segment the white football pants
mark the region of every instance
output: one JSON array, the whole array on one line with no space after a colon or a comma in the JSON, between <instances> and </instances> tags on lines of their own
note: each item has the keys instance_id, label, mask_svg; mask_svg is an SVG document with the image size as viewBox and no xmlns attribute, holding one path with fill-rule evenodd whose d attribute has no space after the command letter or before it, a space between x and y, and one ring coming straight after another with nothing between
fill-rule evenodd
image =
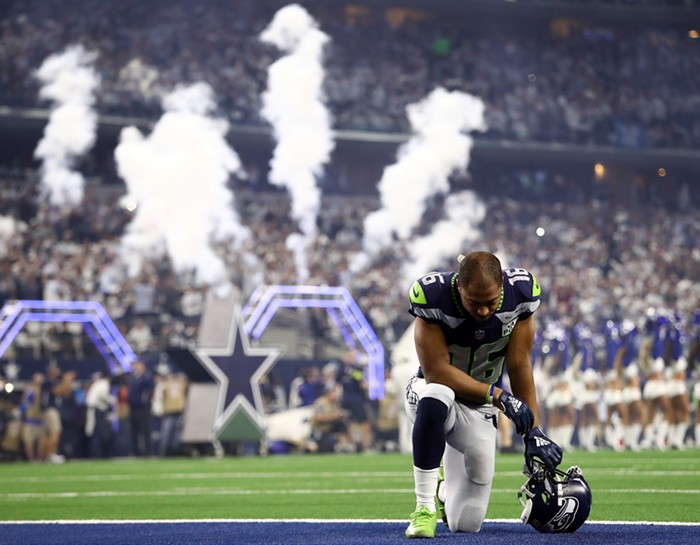
<instances>
[{"instance_id":1,"label":"white football pants","mask_svg":"<svg viewBox=\"0 0 700 545\"><path fill-rule=\"evenodd\" d=\"M452 532L478 532L486 515L495 468L495 456L497 432L496 424L497 410L491 404L465 403L454 401L454 395L448 387L437 384L427 384L424 379L413 377L406 388L405 408L411 423L415 421L418 401L424 397L433 397L448 405L448 414L445 425L446 447L443 460L445 479L444 485L446 494L445 509L449 527Z\"/></svg>"}]
</instances>

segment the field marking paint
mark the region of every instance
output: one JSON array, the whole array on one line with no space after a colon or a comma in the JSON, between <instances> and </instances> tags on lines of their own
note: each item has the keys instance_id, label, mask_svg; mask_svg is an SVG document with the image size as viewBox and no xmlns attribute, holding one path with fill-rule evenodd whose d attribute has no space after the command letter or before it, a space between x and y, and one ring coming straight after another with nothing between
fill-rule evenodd
<instances>
[{"instance_id":1,"label":"field marking paint","mask_svg":"<svg viewBox=\"0 0 700 545\"><path fill-rule=\"evenodd\" d=\"M100 491L78 492L59 492L49 493L37 492L0 494L0 501L4 500L53 499L135 497L152 497L200 495L204 496L213 495L221 496L232 495L242 496L269 495L280 495L280 489L262 490L192 487L163 490L133 491ZM407 495L413 492L412 488L380 489L291 489L283 491L285 495L305 495L322 493L335 495L342 494L394 494ZM700 495L700 490L696 489L595 489L602 493L618 493L622 494L637 493L662 494L683 494ZM516 489L492 489L492 493L502 493L513 494Z\"/></svg>"},{"instance_id":2,"label":"field marking paint","mask_svg":"<svg viewBox=\"0 0 700 545\"><path fill-rule=\"evenodd\" d=\"M348 477L354 479L363 477L372 478L410 478L410 472L404 471L395 471L391 472L240 472L208 473L204 472L194 473L134 474L90 475L63 475L35 477L0 477L0 482L69 482L92 481L121 481L140 480L145 478L170 480L177 479L214 479L219 480L225 478L246 479L266 479L299 478L303 479L314 478L327 478Z\"/></svg>"},{"instance_id":3,"label":"field marking paint","mask_svg":"<svg viewBox=\"0 0 700 545\"><path fill-rule=\"evenodd\" d=\"M280 489L264 490L236 489L220 489L196 487L197 488L181 488L153 491L125 491L121 492L113 491L69 492L43 493L39 492L33 493L18 493L0 494L0 500L5 499L40 499L92 497L132 497L205 495L277 495L281 493ZM375 494L379 493L394 494L408 494L413 491L409 487L400 489L300 489L284 490L284 495L303 495L323 493L328 494Z\"/></svg>"},{"instance_id":4,"label":"field marking paint","mask_svg":"<svg viewBox=\"0 0 700 545\"><path fill-rule=\"evenodd\" d=\"M30 525L34 524L59 525L104 525L111 524L118 525L141 524L199 524L222 523L240 524L257 523L277 523L332 524L343 524L347 523L360 524L372 524L403 523L405 519L146 519L142 520L134 519L120 520L98 519L86 520L24 520L0 521L0 526L7 525ZM588 520L585 525L608 525L679 526L700 527L700 522L674 522L652 521L594 521ZM486 519L484 523L505 523L517 525L524 524L518 519Z\"/></svg>"},{"instance_id":5,"label":"field marking paint","mask_svg":"<svg viewBox=\"0 0 700 545\"><path fill-rule=\"evenodd\" d=\"M90 482L111 481L115 482L136 481L146 478L167 480L214 479L218 480L227 478L236 479L290 479L329 478L346 477L355 480L362 478L406 479L410 478L410 472L402 471L389 471L385 472L350 472L346 473L334 472L234 472L212 473L201 472L195 473L151 474L71 475L56 475L17 477L0 477L0 483L75 482ZM700 470L644 470L627 468L623 469L614 468L606 469L586 468L586 475L633 476L637 478L641 475L653 477L691 477L700 476ZM502 477L519 477L524 475L521 471L501 471L496 474Z\"/></svg>"}]
</instances>

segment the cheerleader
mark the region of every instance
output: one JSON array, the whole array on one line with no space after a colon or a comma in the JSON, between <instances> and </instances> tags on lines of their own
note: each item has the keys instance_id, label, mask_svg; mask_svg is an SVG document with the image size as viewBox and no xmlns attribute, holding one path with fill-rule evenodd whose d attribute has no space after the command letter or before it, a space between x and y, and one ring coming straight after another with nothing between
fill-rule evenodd
<instances>
[{"instance_id":1,"label":"cheerleader","mask_svg":"<svg viewBox=\"0 0 700 545\"><path fill-rule=\"evenodd\" d=\"M626 447L635 451L640 450L640 438L643 427L644 417L644 405L642 399L641 381L638 360L639 349L638 344L638 330L635 324L630 320L623 320L620 330L623 351L619 375L623 385L622 394L622 401L626 408L624 412L625 419L624 424L624 442Z\"/></svg>"},{"instance_id":2,"label":"cheerleader","mask_svg":"<svg viewBox=\"0 0 700 545\"><path fill-rule=\"evenodd\" d=\"M668 438L668 445L672 448L685 451L685 437L690 424L690 402L686 380L688 361L684 354L688 341L683 318L679 313L674 313L669 330L669 338L671 357L671 365L665 370L668 382L667 392L671 408L670 428Z\"/></svg>"},{"instance_id":3,"label":"cheerleader","mask_svg":"<svg viewBox=\"0 0 700 545\"><path fill-rule=\"evenodd\" d=\"M640 361L644 366L646 373L646 382L643 388L642 395L645 405L645 421L642 446L646 448L654 447L660 450L665 450L668 446L668 435L671 425L671 406L668 395L668 385L665 375L666 364L665 359L670 334L671 324L667 313L660 312L655 315L651 314L647 322L647 329L650 334L642 346Z\"/></svg>"},{"instance_id":4,"label":"cheerleader","mask_svg":"<svg viewBox=\"0 0 700 545\"><path fill-rule=\"evenodd\" d=\"M597 440L599 433L599 427L598 408L601 397L601 379L599 366L598 349L603 340L601 335L596 335L588 325L581 323L574 328L573 334L576 353L572 367L576 369L577 387L574 392L574 404L579 414L578 429L579 448L593 452L597 450Z\"/></svg>"},{"instance_id":5,"label":"cheerleader","mask_svg":"<svg viewBox=\"0 0 700 545\"><path fill-rule=\"evenodd\" d=\"M576 415L573 402L573 394L570 386L571 378L571 373L569 357L569 334L565 327L557 322L551 322L545 330L543 347L545 375L549 378L551 390L545 399L544 405L546 410L548 436L564 450L571 450Z\"/></svg>"}]
</instances>

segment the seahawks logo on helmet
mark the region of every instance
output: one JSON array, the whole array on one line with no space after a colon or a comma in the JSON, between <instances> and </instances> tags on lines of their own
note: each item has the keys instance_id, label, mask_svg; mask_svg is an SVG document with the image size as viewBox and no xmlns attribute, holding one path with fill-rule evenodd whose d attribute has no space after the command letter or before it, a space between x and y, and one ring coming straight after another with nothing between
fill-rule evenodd
<instances>
[{"instance_id":1,"label":"seahawks logo on helmet","mask_svg":"<svg viewBox=\"0 0 700 545\"><path fill-rule=\"evenodd\" d=\"M532 473L525 484L520 489L518 497L523 507L521 520L542 533L554 533L573 532L583 525L589 516L592 502L591 490L578 466L572 466L565 473L557 469L554 473L547 470L541 462L535 460Z\"/></svg>"},{"instance_id":2,"label":"seahawks logo on helmet","mask_svg":"<svg viewBox=\"0 0 700 545\"><path fill-rule=\"evenodd\" d=\"M568 527L576 520L576 516L580 505L579 500L575 497L565 497L563 505L559 511L549 523L552 529L551 531L555 533L560 532L566 532Z\"/></svg>"}]
</instances>

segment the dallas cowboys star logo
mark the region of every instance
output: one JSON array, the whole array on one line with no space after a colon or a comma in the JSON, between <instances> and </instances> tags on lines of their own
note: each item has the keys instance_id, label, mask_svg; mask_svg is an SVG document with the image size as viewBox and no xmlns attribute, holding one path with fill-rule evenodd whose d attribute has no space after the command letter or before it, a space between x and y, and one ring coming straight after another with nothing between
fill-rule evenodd
<instances>
[{"instance_id":1,"label":"dallas cowboys star logo","mask_svg":"<svg viewBox=\"0 0 700 545\"><path fill-rule=\"evenodd\" d=\"M244 412L259 429L263 431L263 416L265 412L262 397L261 382L270 370L277 363L282 351L276 348L260 348L252 347L241 318L240 309L236 304L231 327L226 344L220 348L195 349L194 354L218 385L215 416L212 432L216 437L239 412Z\"/></svg>"}]
</instances>

